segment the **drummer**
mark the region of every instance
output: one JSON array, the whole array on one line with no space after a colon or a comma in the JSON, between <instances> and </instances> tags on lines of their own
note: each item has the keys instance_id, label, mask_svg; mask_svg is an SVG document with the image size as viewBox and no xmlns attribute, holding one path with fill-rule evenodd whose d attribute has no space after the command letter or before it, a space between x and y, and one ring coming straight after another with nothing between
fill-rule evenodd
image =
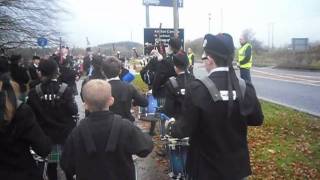
<instances>
[{"instance_id":1,"label":"drummer","mask_svg":"<svg viewBox=\"0 0 320 180\"><path fill-rule=\"evenodd\" d=\"M176 77L170 77L165 86L166 89L165 98L164 112L167 116L172 117L176 119L180 116L181 116L181 110L182 106L185 96L185 89L188 83L189 84L193 79L194 81L194 77L193 75L189 73L187 69L189 65L188 58L185 52L181 50L179 52L173 55L173 63L175 71L177 75Z\"/></svg>"},{"instance_id":2,"label":"drummer","mask_svg":"<svg viewBox=\"0 0 320 180\"><path fill-rule=\"evenodd\" d=\"M182 112L183 117L175 122L169 123L168 128L172 136L180 138L186 137L190 137L190 145L188 150L186 167L188 179L199 179L203 180L222 179L233 179L237 180L246 179L251 173L248 145L247 142L247 126L260 126L263 122L263 116L261 107L252 84L238 79L232 66L232 61L234 57L234 46L232 37L228 34L223 33L216 35L207 34L204 38L203 48L204 52L202 57L206 69L209 74L203 79L192 82L187 90L185 101Z\"/></svg>"},{"instance_id":3,"label":"drummer","mask_svg":"<svg viewBox=\"0 0 320 180\"><path fill-rule=\"evenodd\" d=\"M138 91L135 87L131 84L126 83L120 80L119 76L121 69L121 62L116 57L110 56L111 57L106 57L102 64L102 69L108 81L111 85L112 89L112 94L114 98L115 102L114 103L110 108L111 111L133 122L135 121L135 119L130 112L132 103L135 106L147 107L148 106L148 102L147 98L140 93Z\"/></svg>"}]
</instances>

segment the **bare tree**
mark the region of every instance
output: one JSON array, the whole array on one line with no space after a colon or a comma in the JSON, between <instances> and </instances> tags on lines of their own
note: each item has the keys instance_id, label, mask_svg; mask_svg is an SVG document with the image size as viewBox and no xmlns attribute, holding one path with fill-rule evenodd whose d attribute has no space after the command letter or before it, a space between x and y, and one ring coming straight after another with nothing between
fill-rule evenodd
<instances>
[{"instance_id":1,"label":"bare tree","mask_svg":"<svg viewBox=\"0 0 320 180\"><path fill-rule=\"evenodd\" d=\"M242 35L247 41L251 43L253 47L253 51L257 53L257 54L263 50L263 43L255 38L255 34L253 30L251 29L245 29L242 33Z\"/></svg>"},{"instance_id":2,"label":"bare tree","mask_svg":"<svg viewBox=\"0 0 320 180\"><path fill-rule=\"evenodd\" d=\"M60 0L0 0L0 49L9 49L31 45L35 45L37 37L46 37L51 44L56 44L59 40L58 23L58 14L61 13L66 13L66 12L59 3Z\"/></svg>"}]
</instances>

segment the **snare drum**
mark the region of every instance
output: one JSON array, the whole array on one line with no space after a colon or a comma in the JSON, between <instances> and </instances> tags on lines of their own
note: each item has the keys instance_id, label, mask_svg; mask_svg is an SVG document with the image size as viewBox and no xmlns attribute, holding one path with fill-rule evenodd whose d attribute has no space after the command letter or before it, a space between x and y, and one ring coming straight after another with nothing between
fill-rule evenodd
<instances>
[{"instance_id":1,"label":"snare drum","mask_svg":"<svg viewBox=\"0 0 320 180\"><path fill-rule=\"evenodd\" d=\"M172 138L168 138L168 143L167 145L170 163L170 167L171 173L170 171L169 176L173 179L185 179L186 175L186 164L187 152L189 144L189 138L180 139Z\"/></svg>"}]
</instances>

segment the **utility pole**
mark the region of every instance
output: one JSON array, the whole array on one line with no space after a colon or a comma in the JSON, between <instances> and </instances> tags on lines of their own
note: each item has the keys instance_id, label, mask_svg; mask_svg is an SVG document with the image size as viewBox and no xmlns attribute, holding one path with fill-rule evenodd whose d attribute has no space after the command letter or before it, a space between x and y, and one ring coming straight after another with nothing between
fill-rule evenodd
<instances>
[{"instance_id":1,"label":"utility pole","mask_svg":"<svg viewBox=\"0 0 320 180\"><path fill-rule=\"evenodd\" d=\"M211 31L211 13L208 13L208 33L212 32Z\"/></svg>"},{"instance_id":2,"label":"utility pole","mask_svg":"<svg viewBox=\"0 0 320 180\"><path fill-rule=\"evenodd\" d=\"M174 26L175 37L179 37L178 31L179 25L179 18L178 5L177 0L173 0L173 10Z\"/></svg>"},{"instance_id":3,"label":"utility pole","mask_svg":"<svg viewBox=\"0 0 320 180\"><path fill-rule=\"evenodd\" d=\"M274 47L274 23L271 23L271 34L272 32L271 36L272 48L273 50Z\"/></svg>"},{"instance_id":4,"label":"utility pole","mask_svg":"<svg viewBox=\"0 0 320 180\"><path fill-rule=\"evenodd\" d=\"M221 25L220 33L223 33L223 8L220 9L221 17L220 15L221 19L221 23L220 21Z\"/></svg>"},{"instance_id":5,"label":"utility pole","mask_svg":"<svg viewBox=\"0 0 320 180\"><path fill-rule=\"evenodd\" d=\"M270 23L267 24L268 38L268 49L270 49Z\"/></svg>"}]
</instances>

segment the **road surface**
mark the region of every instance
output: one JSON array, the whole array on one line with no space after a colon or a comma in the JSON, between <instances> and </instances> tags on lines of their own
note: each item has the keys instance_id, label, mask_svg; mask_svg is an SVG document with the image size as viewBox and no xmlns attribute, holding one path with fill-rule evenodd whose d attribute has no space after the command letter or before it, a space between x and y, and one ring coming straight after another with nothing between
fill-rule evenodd
<instances>
[{"instance_id":1,"label":"road surface","mask_svg":"<svg viewBox=\"0 0 320 180\"><path fill-rule=\"evenodd\" d=\"M274 69L270 67L258 68L256 67L251 70L252 82L256 89L257 94L259 98L290 107L300 111L306 112L316 116L320 116L320 72L290 70ZM207 74L201 64L197 66L194 71L197 77L201 77Z\"/></svg>"}]
</instances>

